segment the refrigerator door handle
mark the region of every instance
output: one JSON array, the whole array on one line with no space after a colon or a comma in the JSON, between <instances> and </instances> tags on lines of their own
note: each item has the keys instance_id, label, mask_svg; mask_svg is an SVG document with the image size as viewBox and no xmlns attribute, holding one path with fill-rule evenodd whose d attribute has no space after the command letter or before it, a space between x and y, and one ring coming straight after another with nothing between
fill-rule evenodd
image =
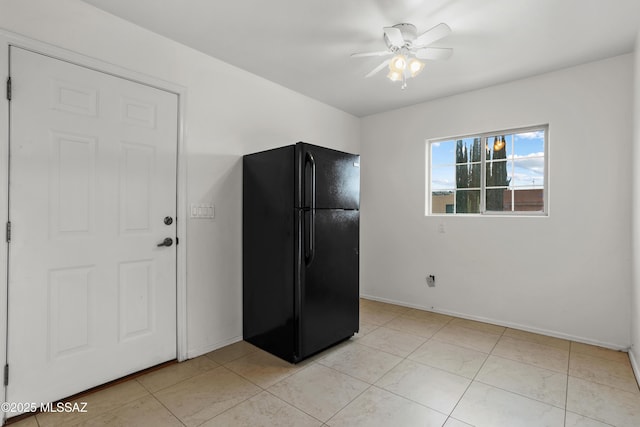
<instances>
[{"instance_id":1,"label":"refrigerator door handle","mask_svg":"<svg viewBox=\"0 0 640 427\"><path fill-rule=\"evenodd\" d=\"M310 152L305 152L305 169L308 164L311 169L310 183L305 182L305 191L310 190L309 194L310 198L309 203L309 215L308 234L305 240L306 247L305 248L305 262L308 267L312 263L315 253L315 219L316 197L316 165L314 157Z\"/></svg>"},{"instance_id":2,"label":"refrigerator door handle","mask_svg":"<svg viewBox=\"0 0 640 427\"><path fill-rule=\"evenodd\" d=\"M307 253L305 259L306 266L309 266L312 262L314 258L315 254L315 210L311 209L309 212L310 220L308 237L307 238L309 248Z\"/></svg>"}]
</instances>

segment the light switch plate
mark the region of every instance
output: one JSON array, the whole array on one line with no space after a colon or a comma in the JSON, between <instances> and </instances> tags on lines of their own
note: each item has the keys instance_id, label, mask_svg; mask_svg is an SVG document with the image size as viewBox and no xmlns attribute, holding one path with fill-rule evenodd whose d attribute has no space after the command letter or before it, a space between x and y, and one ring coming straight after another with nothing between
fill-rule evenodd
<instances>
[{"instance_id":1,"label":"light switch plate","mask_svg":"<svg viewBox=\"0 0 640 427\"><path fill-rule=\"evenodd\" d=\"M213 203L200 203L198 204L190 204L190 218L209 219L215 219L215 211Z\"/></svg>"}]
</instances>

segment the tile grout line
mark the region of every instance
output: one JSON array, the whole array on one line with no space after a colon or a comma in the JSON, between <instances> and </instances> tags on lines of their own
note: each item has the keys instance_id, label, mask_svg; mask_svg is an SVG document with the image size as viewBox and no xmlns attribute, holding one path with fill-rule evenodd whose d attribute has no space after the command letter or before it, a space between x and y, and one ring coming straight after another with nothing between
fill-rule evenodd
<instances>
[{"instance_id":1,"label":"tile grout line","mask_svg":"<svg viewBox=\"0 0 640 427\"><path fill-rule=\"evenodd\" d=\"M635 374L632 368L624 362L601 357L595 356L589 354L578 352L574 352L579 357L585 357L590 359L594 359L599 362L604 362L609 363L620 366L628 367L633 377L634 391L630 391L617 386L616 385L608 384L595 380L582 376L576 375L578 374L570 375L576 378L612 388L622 391L640 394L640 390L638 390L636 381L635 380ZM614 377L623 380L627 377L621 377L617 375L611 375ZM570 360L572 355L574 353L570 353Z\"/></svg>"},{"instance_id":2,"label":"tile grout line","mask_svg":"<svg viewBox=\"0 0 640 427\"><path fill-rule=\"evenodd\" d=\"M439 410L426 405L425 404L414 400L410 398L397 393L391 390L388 390L375 384L371 384L370 388L373 387L384 392L386 392L402 399L436 412L445 416L446 416L448 419L449 415Z\"/></svg>"},{"instance_id":3,"label":"tile grout line","mask_svg":"<svg viewBox=\"0 0 640 427\"><path fill-rule=\"evenodd\" d=\"M303 409L299 408L291 403L286 401L280 397L274 394L270 391L270 390L267 389L263 390L275 398L289 406L303 413L316 420L324 425L326 423L319 419L303 410Z\"/></svg>"},{"instance_id":4,"label":"tile grout line","mask_svg":"<svg viewBox=\"0 0 640 427\"><path fill-rule=\"evenodd\" d=\"M154 400L156 401L163 407L179 422L184 426L187 427L185 423L183 422L181 418L180 418L175 414L161 401L152 393L150 393Z\"/></svg>"},{"instance_id":5,"label":"tile grout line","mask_svg":"<svg viewBox=\"0 0 640 427\"><path fill-rule=\"evenodd\" d=\"M496 358L502 359L528 366L529 367L552 372L557 374L568 375L568 372L556 370L557 369L551 369L547 367L540 366L535 364L513 358L504 355L490 354L490 355Z\"/></svg>"},{"instance_id":6,"label":"tile grout line","mask_svg":"<svg viewBox=\"0 0 640 427\"><path fill-rule=\"evenodd\" d=\"M325 425L330 421L343 410L352 403L356 400L372 387L373 387L373 384L366 383L369 385L362 392L357 395L338 410L328 419L322 424ZM328 368L331 369L333 368ZM338 372L340 371L335 371Z\"/></svg>"},{"instance_id":7,"label":"tile grout line","mask_svg":"<svg viewBox=\"0 0 640 427\"><path fill-rule=\"evenodd\" d=\"M601 361L605 361L610 363L621 364L625 363L615 360L609 359L605 357L601 357L592 355L586 353L573 350L573 340L571 342L567 372L568 377L572 377L583 381L602 386L622 392L640 395L640 391L636 392L627 390L614 385L608 384L592 379L576 375L571 375L570 371L571 361L571 356L574 352L577 355L583 356ZM632 369L631 372L635 379L635 374ZM567 394L567 400L568 398L568 392ZM567 388L568 390L568 383Z\"/></svg>"},{"instance_id":8,"label":"tile grout line","mask_svg":"<svg viewBox=\"0 0 640 427\"><path fill-rule=\"evenodd\" d=\"M298 371L280 380L263 390L290 406L296 409L322 423L323 426L345 408L373 386L373 384L356 377L320 363L319 362L330 355L325 356L317 359L312 362ZM274 394L269 388L274 386L303 371L308 369L314 365L318 365L331 370L337 373L367 384L367 387L332 415L327 421L323 421L308 413L306 411ZM357 342L353 341L352 344L358 344ZM372 348L362 344L360 344L368 348ZM384 353L391 354L386 352Z\"/></svg>"},{"instance_id":9,"label":"tile grout line","mask_svg":"<svg viewBox=\"0 0 640 427\"><path fill-rule=\"evenodd\" d=\"M396 367L403 362L407 361L417 363L424 366L428 366L430 368L437 369L444 372L451 373L446 371L420 363L409 358L409 356L413 354L419 348L431 340L433 336L447 325L454 319L450 318L444 323L442 325L432 336L428 338L421 344L415 349L407 354L406 356L402 357L401 361L388 371L375 382L377 382L392 370ZM428 409L444 415L446 417L445 424L450 416L450 415L430 407L407 397L401 395L392 391L378 386L374 383L371 386L389 393L413 403L417 404Z\"/></svg>"},{"instance_id":10,"label":"tile grout line","mask_svg":"<svg viewBox=\"0 0 640 427\"><path fill-rule=\"evenodd\" d=\"M172 385L159 390L156 393L187 381L197 377L208 373L216 369L220 368L224 368L229 372L240 377L245 380L259 388L259 389L264 390L262 387L254 383L248 379L228 368L223 364L219 364L219 366L213 368L199 374L190 377L180 381ZM197 425L201 425L215 418L233 408L245 402L258 395L262 391L258 391L257 393L253 394L237 403L231 407L226 409L220 413L205 421ZM150 392L151 395L177 419L186 427L187 427L183 420L175 414L158 399L155 394ZM230 363L235 360L238 360L239 358L232 360L226 363Z\"/></svg>"},{"instance_id":11,"label":"tile grout line","mask_svg":"<svg viewBox=\"0 0 640 427\"><path fill-rule=\"evenodd\" d=\"M323 422L323 426L326 425L330 421L343 410L352 403L369 390L373 387L375 383L370 383L359 378L357 378L351 375L337 370L331 367L319 363L322 358L314 362L322 366L332 370L340 374L345 375L349 377L357 380L367 384L367 387L361 392L343 406L337 411L327 420ZM377 350L393 356L400 357L400 356L392 354L382 350L376 349L365 344L358 343L354 341L353 344L359 344L371 349ZM403 358L390 369L389 371L396 367L399 364L407 358ZM399 314L394 317L385 323L386 324L401 316ZM384 325L379 325L375 330L370 332L366 336L383 326ZM377 381L384 376L384 373L381 377L376 380Z\"/></svg>"},{"instance_id":12,"label":"tile grout line","mask_svg":"<svg viewBox=\"0 0 640 427\"><path fill-rule=\"evenodd\" d=\"M569 348L569 354L567 362L567 378L566 382L565 403L564 423L566 427L567 419L568 404L569 386L570 371L571 361L571 356L573 352L573 345L574 347L573 341L570 341Z\"/></svg>"},{"instance_id":13,"label":"tile grout line","mask_svg":"<svg viewBox=\"0 0 640 427\"><path fill-rule=\"evenodd\" d=\"M456 403L450 413L447 420L452 417L452 415L468 391L471 386L476 380L477 376L484 366L492 353L491 353L495 348L500 340L504 335L506 327L499 336L498 338L480 367L470 381L469 384ZM465 422L467 421L462 421Z\"/></svg>"},{"instance_id":14,"label":"tile grout line","mask_svg":"<svg viewBox=\"0 0 640 427\"><path fill-rule=\"evenodd\" d=\"M300 411L318 421L322 423L323 426L334 417L347 406L357 399L361 395L369 389L373 384L367 382L348 374L339 371L331 367L324 365L318 362L324 358L324 357L314 361L307 366L298 371L291 375L277 382L271 386L269 388L283 381L292 376L309 368L314 365L318 365L336 372L339 374L344 375L357 380L368 385L364 390L348 402L331 416L327 421L323 421L308 413L304 409L300 408L292 403L288 402L276 395L268 389L263 390L267 392L278 399L290 406Z\"/></svg>"},{"instance_id":15,"label":"tile grout line","mask_svg":"<svg viewBox=\"0 0 640 427\"><path fill-rule=\"evenodd\" d=\"M212 418L212 419L224 413L257 396L263 392L267 392L267 393L288 405L317 420L322 423L322 421L301 409L291 403L284 400L270 391L269 388L287 379L296 374L305 370L314 365L318 361L314 361L307 366L302 367L298 370L285 376L274 383L265 388L261 385L253 381L249 378L234 370L226 366L228 364L238 360L251 354L261 351L259 348L259 350L229 361L222 365L231 372L239 376L259 388L259 392L238 403Z\"/></svg>"},{"instance_id":16,"label":"tile grout line","mask_svg":"<svg viewBox=\"0 0 640 427\"><path fill-rule=\"evenodd\" d=\"M536 368L545 370L566 376L566 386L564 404L564 408L518 393L498 387L496 388L508 393L521 396L521 397L557 408L563 410L564 422L566 425L568 410L567 406L568 400L568 383L570 378L569 371L571 353L582 354L591 358L612 362L623 363L622 361L605 357L587 352L577 352L573 347L573 341L567 340L569 344L569 348L565 349L557 346L518 336L512 336L505 333L510 328L505 327L491 350L487 355L482 365L475 374L463 396L473 382L486 384L476 378L485 365L489 357L493 356L509 360ZM539 346L543 348L559 350L567 353L566 369L562 370L549 369L545 367L504 356L493 355L493 353L500 340L504 337L509 337L519 342L523 342ZM588 382L600 385L623 392L632 393L632 392L614 386L593 381L586 378L575 377ZM436 331L425 343L431 341L440 341L435 337ZM491 332L475 328L466 328L488 333ZM450 345L461 348L466 348L453 343L446 343ZM404 358L406 361L415 352L415 350ZM451 413L454 411L462 399L461 397ZM583 415L579 415L589 419L593 419ZM486 386L495 387L487 383ZM467 327L463 325L457 325L461 327ZM447 325L442 325L441 329ZM410 317L405 315L402 317ZM608 425L607 423L602 423Z\"/></svg>"},{"instance_id":17,"label":"tile grout line","mask_svg":"<svg viewBox=\"0 0 640 427\"><path fill-rule=\"evenodd\" d=\"M490 354L494 356L527 365L533 367L550 371L563 374L568 374L568 369L566 372L537 365L526 361L520 360L510 357L503 355L498 355L491 353ZM524 341L530 344L542 345L542 346L550 348L554 348L556 347L547 346L529 341L521 340L519 341ZM563 351L565 350L555 348L558 350ZM506 336L507 338L511 338L510 336ZM568 353L568 360L570 356ZM492 351L496 348L494 347Z\"/></svg>"},{"instance_id":18,"label":"tile grout line","mask_svg":"<svg viewBox=\"0 0 640 427\"><path fill-rule=\"evenodd\" d=\"M494 345L486 357L482 365L476 373L462 396L466 393L471 384L474 382L485 384L484 382L478 380L477 377L479 373L484 366L501 339L506 336L520 342L526 342L530 344L538 345L544 348L554 349L567 352L567 366L564 372L550 369L507 357L494 355L496 357L502 357L507 360L510 360L540 369L544 369L551 372L566 375L567 386L565 391L564 408L518 393L498 387L496 388L512 394L521 396L521 397L542 403L563 410L564 422L566 425L567 412L568 390L569 370L572 342L569 340L570 345L568 351L561 348L521 337L507 335L505 334L508 328L505 327ZM439 341L434 336L438 333L436 331L425 343L432 340ZM591 356L598 359L609 360L608 358L600 357L594 355L586 354L587 356ZM491 333L488 331L482 330L475 328L466 328L482 332ZM417 350L415 350L405 357L404 360L410 359L408 358ZM447 344L462 348L466 348L448 342ZM455 410L462 398L461 397L451 413ZM486 386L495 387L487 383ZM445 323L440 329L444 328L446 325ZM457 325L461 327L467 327L464 325ZM621 362L617 360L611 360L614 362ZM608 386L615 389L617 387ZM452 319L451 320L446 323L451 323ZM450 414L448 418L452 418Z\"/></svg>"},{"instance_id":19,"label":"tile grout line","mask_svg":"<svg viewBox=\"0 0 640 427\"><path fill-rule=\"evenodd\" d=\"M541 367L502 356L495 355L491 353L503 336L508 336L503 333L507 331L505 327L505 331L501 334L489 353L482 351L465 347L439 340L433 336L425 342L433 341L443 343L462 349L475 351L486 355L485 359L473 378L466 377L449 371L445 369L434 366L415 360L409 358L415 351L411 353L407 357L408 360L439 371L464 378L470 381L469 387L473 381L513 394L535 401L555 407L559 409L565 409L563 408L535 398L484 382L476 378L478 374L490 356L507 360L512 361L536 368L545 370L557 374L564 374L561 372ZM477 330L473 328L468 328L466 329ZM566 408L566 400L564 405ZM493 335L499 335L494 333Z\"/></svg>"},{"instance_id":20,"label":"tile grout line","mask_svg":"<svg viewBox=\"0 0 640 427\"><path fill-rule=\"evenodd\" d=\"M489 387L497 389L505 392L511 394L525 398L532 401L541 403L561 410L566 411L566 404L564 408L556 405L524 394L514 391L498 386L484 382L476 379L474 382L485 385Z\"/></svg>"},{"instance_id":21,"label":"tile grout line","mask_svg":"<svg viewBox=\"0 0 640 427\"><path fill-rule=\"evenodd\" d=\"M325 367L331 369L340 374L345 375L356 380L363 382L369 385L369 386L373 386L378 381L385 375L405 360L400 357L402 356L395 355L387 352L363 345L369 349L373 350L393 356L402 359L395 364L386 372L372 383L362 379L354 376L348 373L340 371L330 366L325 365L319 362L321 361L313 362ZM353 343L356 344L358 343Z\"/></svg>"},{"instance_id":22,"label":"tile grout line","mask_svg":"<svg viewBox=\"0 0 640 427\"><path fill-rule=\"evenodd\" d=\"M328 366L319 363L321 359L315 362L340 374L345 375L368 384L368 387L355 397L352 399L326 421L328 422L334 418L339 412L343 410L371 388L375 388L394 395L398 397L436 412L448 417L448 415L442 412L407 397L398 394L394 392L377 386L375 383L404 361L415 362L433 369L439 370L443 372L451 373L443 370L416 362L407 358L412 354L420 347L430 340L433 336L427 338L404 331L391 330L405 333L420 338L425 338L425 341L405 356L401 356L394 354L366 345L366 344L354 342L355 344L359 344L373 350L379 351L399 358L401 360L371 384L361 379L340 371ZM398 318L403 317L401 313L385 323L386 324ZM450 323L452 319L448 319L438 330L438 331ZM380 325L377 329L385 325Z\"/></svg>"}]
</instances>

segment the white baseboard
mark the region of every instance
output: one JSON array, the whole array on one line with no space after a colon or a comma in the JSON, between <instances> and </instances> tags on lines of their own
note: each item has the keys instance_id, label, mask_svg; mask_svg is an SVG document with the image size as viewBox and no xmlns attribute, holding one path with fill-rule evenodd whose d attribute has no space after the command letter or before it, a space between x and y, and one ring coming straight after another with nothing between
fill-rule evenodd
<instances>
[{"instance_id":1,"label":"white baseboard","mask_svg":"<svg viewBox=\"0 0 640 427\"><path fill-rule=\"evenodd\" d=\"M637 360L635 356L635 352L633 348L630 348L628 352L629 357L634 374L637 382L640 387L640 381L639 383L640 375L640 368L638 365Z\"/></svg>"},{"instance_id":2,"label":"white baseboard","mask_svg":"<svg viewBox=\"0 0 640 427\"><path fill-rule=\"evenodd\" d=\"M629 346L613 343L605 342L568 334L552 330L548 330L496 319L462 313L444 309L439 309L435 307L426 307L419 305L389 299L381 298L364 294L359 295L363 298L381 302L438 313L461 318L478 321L525 331L539 334L568 340L597 346L625 352L629 352Z\"/></svg>"}]
</instances>

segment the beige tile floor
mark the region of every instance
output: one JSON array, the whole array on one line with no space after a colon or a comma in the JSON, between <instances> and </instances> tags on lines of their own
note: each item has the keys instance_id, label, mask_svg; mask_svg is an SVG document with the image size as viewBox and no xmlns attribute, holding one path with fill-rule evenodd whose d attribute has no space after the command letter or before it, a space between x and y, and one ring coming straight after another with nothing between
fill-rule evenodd
<instances>
[{"instance_id":1,"label":"beige tile floor","mask_svg":"<svg viewBox=\"0 0 640 427\"><path fill-rule=\"evenodd\" d=\"M361 300L361 329L357 336L298 365L291 365L245 342L239 342L186 362L169 366L83 397L89 412L84 414L42 413L14 424L21 427L50 426L255 426L412 426L479 427L550 426L585 427L608 426L640 426L640 394L627 354L531 333L368 300Z\"/></svg>"}]
</instances>

